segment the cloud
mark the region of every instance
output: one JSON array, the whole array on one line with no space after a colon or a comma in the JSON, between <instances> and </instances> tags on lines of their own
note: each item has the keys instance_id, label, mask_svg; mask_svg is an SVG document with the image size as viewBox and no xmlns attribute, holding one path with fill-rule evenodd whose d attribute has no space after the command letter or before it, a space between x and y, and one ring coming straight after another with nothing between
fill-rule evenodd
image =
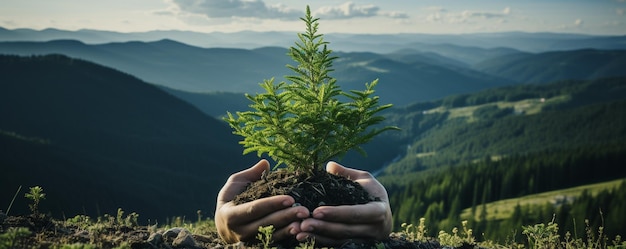
<instances>
[{"instance_id":1,"label":"cloud","mask_svg":"<svg viewBox=\"0 0 626 249\"><path fill-rule=\"evenodd\" d=\"M313 13L314 16L325 19L345 19L361 17L370 17L381 16L393 18L408 18L408 14L401 12L386 12L380 11L380 7L373 5L357 5L352 2L347 2L337 6L325 6L318 9Z\"/></svg>"},{"instance_id":2,"label":"cloud","mask_svg":"<svg viewBox=\"0 0 626 249\"><path fill-rule=\"evenodd\" d=\"M303 15L303 12L289 8L283 5L275 5L271 6L267 5L261 0L170 0L181 12L185 12L193 14L197 14L205 16L209 18L249 18L272 19L291 19L296 20Z\"/></svg>"},{"instance_id":3,"label":"cloud","mask_svg":"<svg viewBox=\"0 0 626 249\"><path fill-rule=\"evenodd\" d=\"M449 23L453 24L462 23L474 23L478 20L482 20L493 19L499 23L504 23L509 22L505 19L513 13L511 8L509 7L504 8L502 11L478 11L466 10L459 12L449 12L445 9L440 7L429 7L428 10L435 13L427 14L426 20L430 22Z\"/></svg>"},{"instance_id":4,"label":"cloud","mask_svg":"<svg viewBox=\"0 0 626 249\"><path fill-rule=\"evenodd\" d=\"M583 26L584 25L584 21L581 19L576 19L574 23L575 28L576 27L580 27L579 28Z\"/></svg>"},{"instance_id":5,"label":"cloud","mask_svg":"<svg viewBox=\"0 0 626 249\"><path fill-rule=\"evenodd\" d=\"M373 5L358 6L351 2L347 2L343 4L338 6L326 6L320 8L314 12L314 16L327 19L346 19L356 17L369 17L376 16L380 8Z\"/></svg>"},{"instance_id":6,"label":"cloud","mask_svg":"<svg viewBox=\"0 0 626 249\"><path fill-rule=\"evenodd\" d=\"M616 14L622 16L624 15L625 11L624 9L619 8L617 9L616 10Z\"/></svg>"},{"instance_id":7,"label":"cloud","mask_svg":"<svg viewBox=\"0 0 626 249\"><path fill-rule=\"evenodd\" d=\"M479 12L469 11L467 10L462 12L462 16L466 18L475 18L475 17L487 19L496 18L500 18L510 14L512 10L508 7L506 7L503 11L499 12Z\"/></svg>"}]
</instances>

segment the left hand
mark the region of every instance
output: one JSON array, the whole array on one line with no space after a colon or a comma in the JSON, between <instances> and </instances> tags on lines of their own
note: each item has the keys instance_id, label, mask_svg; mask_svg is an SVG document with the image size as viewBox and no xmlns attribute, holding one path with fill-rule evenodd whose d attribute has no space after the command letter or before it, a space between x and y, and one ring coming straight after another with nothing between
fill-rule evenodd
<instances>
[{"instance_id":1,"label":"left hand","mask_svg":"<svg viewBox=\"0 0 626 249\"><path fill-rule=\"evenodd\" d=\"M335 246L343 244L352 239L369 239L380 240L388 238L392 228L392 215L386 190L369 172L344 167L335 162L328 162L326 169L328 173L344 176L349 178L360 184L372 196L380 198L380 201L373 201L365 204L355 205L329 206L321 206L312 211L312 218L308 218L303 220L300 225L301 232L296 235L296 239L300 241L305 241L310 238L315 240L316 245L331 246Z\"/></svg>"}]
</instances>

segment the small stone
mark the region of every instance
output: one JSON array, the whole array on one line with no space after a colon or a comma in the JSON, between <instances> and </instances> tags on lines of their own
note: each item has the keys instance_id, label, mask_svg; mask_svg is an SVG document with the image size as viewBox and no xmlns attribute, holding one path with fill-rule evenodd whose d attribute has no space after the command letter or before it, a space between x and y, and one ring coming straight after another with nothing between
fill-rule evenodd
<instances>
[{"instance_id":1,"label":"small stone","mask_svg":"<svg viewBox=\"0 0 626 249\"><path fill-rule=\"evenodd\" d=\"M300 203L295 203L291 206L293 207L302 206Z\"/></svg>"},{"instance_id":2,"label":"small stone","mask_svg":"<svg viewBox=\"0 0 626 249\"><path fill-rule=\"evenodd\" d=\"M158 248L161 243L163 243L163 235L162 235L158 233L152 233L148 239L147 242L153 246Z\"/></svg>"},{"instance_id":3,"label":"small stone","mask_svg":"<svg viewBox=\"0 0 626 249\"><path fill-rule=\"evenodd\" d=\"M179 227L175 227L167 230L163 233L163 237L167 239L174 238L175 238L179 235L178 234L184 229Z\"/></svg>"},{"instance_id":4,"label":"small stone","mask_svg":"<svg viewBox=\"0 0 626 249\"><path fill-rule=\"evenodd\" d=\"M191 233L187 230L186 229L182 229L178 235L174 240L172 243L172 246L180 248L197 248L198 246L197 242L194 239Z\"/></svg>"}]
</instances>

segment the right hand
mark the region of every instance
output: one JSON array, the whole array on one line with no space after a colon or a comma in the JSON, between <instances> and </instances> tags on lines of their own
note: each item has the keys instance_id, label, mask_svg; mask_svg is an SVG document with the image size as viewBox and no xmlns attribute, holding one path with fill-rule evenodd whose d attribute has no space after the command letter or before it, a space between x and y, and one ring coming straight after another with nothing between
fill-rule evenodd
<instances>
[{"instance_id":1,"label":"right hand","mask_svg":"<svg viewBox=\"0 0 626 249\"><path fill-rule=\"evenodd\" d=\"M215 221L218 233L223 240L227 243L235 243L241 241L245 242L254 240L258 232L259 227L264 226L273 225L275 230L272 237L274 241L280 241L292 237L301 232L300 227L301 220L309 217L310 212L305 206L299 206L291 207L295 202L292 196L285 195L281 195L264 198L236 205L232 201L235 196L244 191L247 185L252 182L260 180L264 171L269 172L269 162L261 159L258 163L250 168L231 175L218 194L215 216Z\"/></svg>"}]
</instances>

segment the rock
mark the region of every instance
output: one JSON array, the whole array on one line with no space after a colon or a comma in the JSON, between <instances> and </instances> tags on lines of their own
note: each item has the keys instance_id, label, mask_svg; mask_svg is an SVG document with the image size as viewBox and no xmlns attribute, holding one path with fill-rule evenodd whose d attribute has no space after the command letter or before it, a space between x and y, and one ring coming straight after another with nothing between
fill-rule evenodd
<instances>
[{"instance_id":1,"label":"rock","mask_svg":"<svg viewBox=\"0 0 626 249\"><path fill-rule=\"evenodd\" d=\"M184 229L182 229L172 243L172 246L178 248L197 248L199 247L197 243L194 239L192 235L188 230Z\"/></svg>"},{"instance_id":2,"label":"rock","mask_svg":"<svg viewBox=\"0 0 626 249\"><path fill-rule=\"evenodd\" d=\"M160 246L163 242L163 235L162 235L159 233L152 233L148 239L147 242L153 246L153 247L157 248L161 247Z\"/></svg>"},{"instance_id":3,"label":"rock","mask_svg":"<svg viewBox=\"0 0 626 249\"><path fill-rule=\"evenodd\" d=\"M176 238L181 231L185 229L179 227L175 227L167 230L162 234L165 239L167 239Z\"/></svg>"}]
</instances>

